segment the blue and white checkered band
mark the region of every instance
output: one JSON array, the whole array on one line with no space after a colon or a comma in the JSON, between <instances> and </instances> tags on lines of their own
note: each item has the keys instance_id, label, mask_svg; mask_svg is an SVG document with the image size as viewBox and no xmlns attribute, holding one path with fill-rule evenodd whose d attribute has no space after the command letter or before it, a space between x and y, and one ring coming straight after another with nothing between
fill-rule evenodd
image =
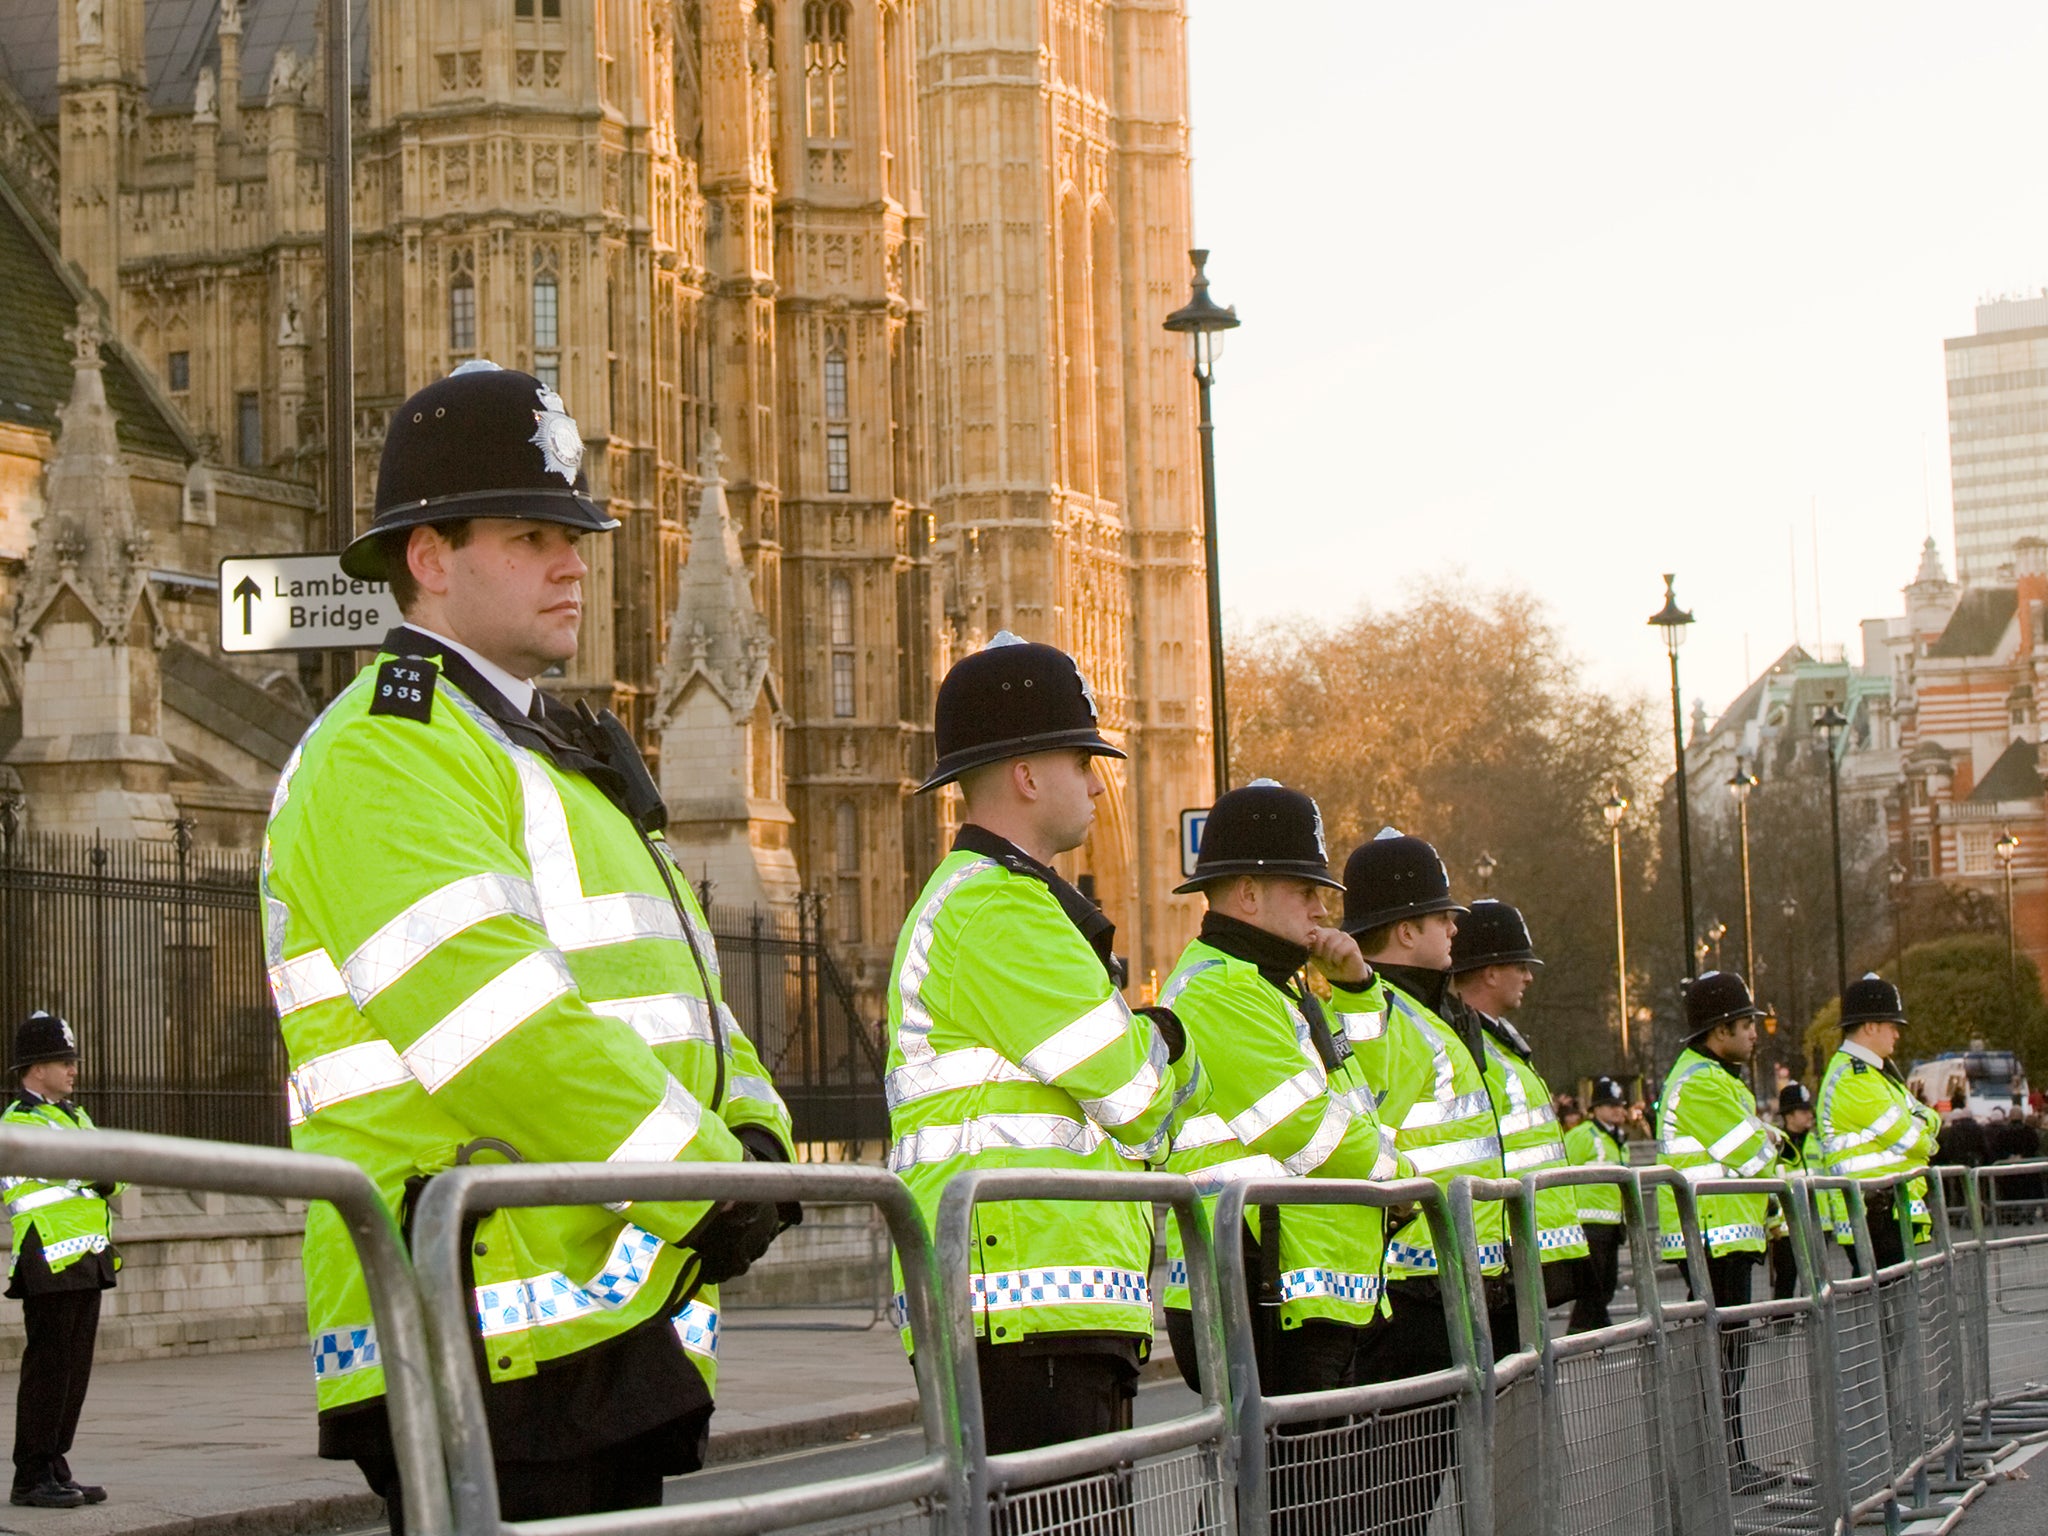
<instances>
[{"instance_id":1,"label":"blue and white checkered band","mask_svg":"<svg viewBox=\"0 0 2048 1536\"><path fill-rule=\"evenodd\" d=\"M545 470L560 475L573 487L583 460L585 449L578 425L566 412L562 398L553 390L542 384L538 391L541 409L534 412L536 432L528 441L542 451Z\"/></svg>"},{"instance_id":2,"label":"blue and white checkered band","mask_svg":"<svg viewBox=\"0 0 2048 1536\"><path fill-rule=\"evenodd\" d=\"M1757 1223L1734 1223L1706 1228L1703 1237L1710 1254L1720 1247L1742 1241L1763 1242L1766 1236L1763 1226ZM1682 1232L1676 1234L1659 1232L1660 1257L1677 1257L1684 1255L1685 1247Z\"/></svg>"},{"instance_id":3,"label":"blue and white checkered band","mask_svg":"<svg viewBox=\"0 0 2048 1536\"><path fill-rule=\"evenodd\" d=\"M1147 1276L1139 1272L1091 1266L993 1273L972 1276L970 1305L975 1312L990 1312L1040 1306L1081 1305L1150 1305L1150 1291Z\"/></svg>"},{"instance_id":4,"label":"blue and white checkered band","mask_svg":"<svg viewBox=\"0 0 2048 1536\"><path fill-rule=\"evenodd\" d=\"M907 1299L904 1292L895 1292L888 1302L887 1313L889 1325L900 1330L908 1328L909 1322L907 1307Z\"/></svg>"},{"instance_id":5,"label":"blue and white checkered band","mask_svg":"<svg viewBox=\"0 0 2048 1536\"><path fill-rule=\"evenodd\" d=\"M1433 1248L1418 1247L1396 1239L1389 1242L1386 1251L1389 1262L1404 1268L1433 1271L1437 1270L1437 1258ZM1507 1258L1506 1244L1492 1243L1483 1245L1478 1249L1478 1261L1482 1270L1505 1265Z\"/></svg>"},{"instance_id":6,"label":"blue and white checkered band","mask_svg":"<svg viewBox=\"0 0 2048 1536\"><path fill-rule=\"evenodd\" d=\"M1382 1278L1376 1274L1358 1274L1323 1268L1309 1268L1285 1272L1280 1278L1282 1301L1325 1297L1368 1305L1377 1304L1382 1293Z\"/></svg>"},{"instance_id":7,"label":"blue and white checkered band","mask_svg":"<svg viewBox=\"0 0 2048 1536\"><path fill-rule=\"evenodd\" d=\"M654 1235L629 1223L618 1238L605 1269L581 1286L560 1272L476 1287L475 1302L480 1331L485 1337L572 1320L599 1310L617 1310L630 1302L647 1279L663 1245Z\"/></svg>"},{"instance_id":8,"label":"blue and white checkered band","mask_svg":"<svg viewBox=\"0 0 2048 1536\"><path fill-rule=\"evenodd\" d=\"M686 1351L704 1356L715 1360L718 1346L719 1314L717 1309L701 1301L693 1300L674 1316L673 1323L678 1337Z\"/></svg>"},{"instance_id":9,"label":"blue and white checkered band","mask_svg":"<svg viewBox=\"0 0 2048 1536\"><path fill-rule=\"evenodd\" d=\"M1185 1287L1188 1283L1188 1273L1185 1259L1171 1259L1168 1264L1167 1283L1169 1287Z\"/></svg>"},{"instance_id":10,"label":"blue and white checkered band","mask_svg":"<svg viewBox=\"0 0 2048 1536\"><path fill-rule=\"evenodd\" d=\"M374 1325L326 1330L316 1334L311 1339L312 1364L316 1380L345 1375L361 1369L378 1366L381 1362L379 1345Z\"/></svg>"},{"instance_id":11,"label":"blue and white checkered band","mask_svg":"<svg viewBox=\"0 0 2048 1536\"><path fill-rule=\"evenodd\" d=\"M1539 1251L1547 1251L1585 1245L1587 1241L1583 1227L1575 1223L1563 1226L1541 1229L1538 1234Z\"/></svg>"}]
</instances>

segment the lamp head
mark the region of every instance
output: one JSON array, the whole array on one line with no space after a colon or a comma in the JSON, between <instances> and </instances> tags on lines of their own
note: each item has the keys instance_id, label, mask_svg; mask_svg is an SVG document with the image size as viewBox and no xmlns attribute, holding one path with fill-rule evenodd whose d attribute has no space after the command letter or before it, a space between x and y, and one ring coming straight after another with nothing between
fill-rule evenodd
<instances>
[{"instance_id":1,"label":"lamp head","mask_svg":"<svg viewBox=\"0 0 2048 1536\"><path fill-rule=\"evenodd\" d=\"M1687 626L1694 622L1694 616L1690 611L1679 608L1675 599L1673 573L1665 573L1663 577L1665 584L1665 601L1663 607L1647 621L1649 625L1663 629L1667 649L1674 654L1683 643Z\"/></svg>"},{"instance_id":2,"label":"lamp head","mask_svg":"<svg viewBox=\"0 0 2048 1536\"><path fill-rule=\"evenodd\" d=\"M1758 782L1756 776L1743 764L1738 762L1737 766L1727 783L1731 793L1738 803L1745 803Z\"/></svg>"},{"instance_id":3,"label":"lamp head","mask_svg":"<svg viewBox=\"0 0 2048 1536\"><path fill-rule=\"evenodd\" d=\"M1172 312L1164 322L1164 329L1187 336L1197 371L1206 378L1212 367L1221 334L1241 325L1233 306L1220 306L1211 298L1205 269L1209 251L1195 248L1189 252L1194 269L1191 297L1187 304Z\"/></svg>"},{"instance_id":4,"label":"lamp head","mask_svg":"<svg viewBox=\"0 0 2048 1536\"><path fill-rule=\"evenodd\" d=\"M1618 828L1629 808L1630 802L1616 791L1611 793L1610 798L1602 805L1601 810L1609 828Z\"/></svg>"}]
</instances>

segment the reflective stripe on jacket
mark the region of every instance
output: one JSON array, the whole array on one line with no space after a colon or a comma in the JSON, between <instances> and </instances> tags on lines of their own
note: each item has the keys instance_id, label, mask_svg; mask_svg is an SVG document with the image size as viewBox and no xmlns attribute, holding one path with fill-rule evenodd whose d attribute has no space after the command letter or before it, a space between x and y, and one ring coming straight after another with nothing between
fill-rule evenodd
<instances>
[{"instance_id":1,"label":"reflective stripe on jacket","mask_svg":"<svg viewBox=\"0 0 2048 1536\"><path fill-rule=\"evenodd\" d=\"M1481 1015L1485 1053L1484 1076L1499 1128L1506 1177L1517 1179L1527 1173L1569 1165L1550 1090L1542 1076L1514 1046L1495 1037L1492 1020ZM1543 1263L1586 1257L1590 1250L1577 1210L1581 1190L1569 1186L1537 1191L1535 1211L1540 1259Z\"/></svg>"},{"instance_id":2,"label":"reflective stripe on jacket","mask_svg":"<svg viewBox=\"0 0 2048 1536\"><path fill-rule=\"evenodd\" d=\"M1842 1046L1830 1060L1818 1098L1816 1131L1827 1173L1868 1180L1927 1167L1934 1154L1940 1128L1939 1113L1915 1101L1906 1087L1861 1052ZM1926 1207L1927 1181L1917 1179L1906 1187L1915 1243L1925 1243L1931 1230L1931 1218ZM1836 1238L1845 1245L1853 1243L1844 1201Z\"/></svg>"},{"instance_id":3,"label":"reflective stripe on jacket","mask_svg":"<svg viewBox=\"0 0 2048 1536\"><path fill-rule=\"evenodd\" d=\"M904 1179L929 1223L948 1180L968 1167L1134 1171L1164 1160L1171 1132L1201 1085L1194 1049L1169 1063L1167 1042L1146 1017L1134 1015L1110 983L1101 961L1042 881L975 852L955 850L934 871L899 936L888 999L890 1039L886 1082L892 1134L889 1167ZM984 1204L977 1209L971 1295L977 1333L999 1344L1057 1332L1131 1333L1147 1348L1153 1331L1149 1269L1152 1235L1149 1209L1122 1203L1025 1200Z\"/></svg>"},{"instance_id":4,"label":"reflective stripe on jacket","mask_svg":"<svg viewBox=\"0 0 2048 1536\"><path fill-rule=\"evenodd\" d=\"M1364 989L1332 988L1331 1042L1340 1059L1333 1071L1325 1068L1302 1010L1250 962L1197 940L1188 946L1159 996L1181 1019L1202 1062L1209 1093L1201 1114L1182 1121L1166 1167L1192 1179L1213 1216L1216 1192L1229 1181L1291 1177L1390 1179L1401 1173L1392 1135L1380 1126L1359 1058L1344 1037L1345 1020L1352 1014L1379 1011ZM1364 1326L1378 1316L1382 1295L1383 1215L1377 1208L1349 1206L1281 1206L1278 1275L1283 1329L1317 1318ZM1168 1308L1190 1307L1183 1248L1177 1223L1167 1224ZM1257 1209L1247 1213L1255 1236L1263 1234Z\"/></svg>"},{"instance_id":5,"label":"reflective stripe on jacket","mask_svg":"<svg viewBox=\"0 0 2048 1536\"><path fill-rule=\"evenodd\" d=\"M1679 1170L1690 1184L1712 1179L1769 1177L1776 1162L1776 1132L1757 1115L1755 1098L1746 1084L1718 1058L1687 1047L1674 1064L1658 1108L1658 1163ZM1699 1218L1710 1255L1765 1251L1767 1195L1712 1195L1699 1200ZM1684 1241L1671 1191L1659 1188L1657 1200L1660 1256L1675 1260L1684 1257Z\"/></svg>"},{"instance_id":6,"label":"reflective stripe on jacket","mask_svg":"<svg viewBox=\"0 0 2048 1536\"><path fill-rule=\"evenodd\" d=\"M0 1176L0 1189L10 1216L12 1247L8 1272L11 1279L30 1231L38 1234L44 1259L51 1274L61 1273L90 1254L108 1251L112 1243L109 1204L87 1181L48 1179L36 1176ZM62 1106L24 1091L6 1106L0 1121L13 1126L89 1132L96 1128L82 1106ZM119 1255L112 1262L119 1269Z\"/></svg>"},{"instance_id":7,"label":"reflective stripe on jacket","mask_svg":"<svg viewBox=\"0 0 2048 1536\"><path fill-rule=\"evenodd\" d=\"M1396 1145L1416 1175L1427 1176L1445 1188L1459 1173L1495 1179L1503 1176L1501 1137L1482 1071L1457 1033L1431 1010L1381 976L1376 976L1367 998L1386 1004L1380 1034L1368 1040L1352 1039L1370 1081L1378 1088L1380 1121L1395 1128ZM1438 1259L1425 1217L1419 1211L1389 1238L1385 1270L1389 1280L1434 1275ZM1507 1264L1504 1211L1499 1201L1476 1202L1475 1217L1481 1268L1487 1274L1503 1273Z\"/></svg>"},{"instance_id":8,"label":"reflective stripe on jacket","mask_svg":"<svg viewBox=\"0 0 2048 1536\"><path fill-rule=\"evenodd\" d=\"M265 841L262 878L271 984L293 1070L286 1091L295 1148L345 1157L365 1169L396 1213L413 1182L447 1169L471 1142L501 1141L527 1162L739 1162L735 1127L755 1126L789 1148L788 1114L720 994L715 947L687 881L660 843L675 897L638 832L591 780L520 744L452 682L433 687L428 721L370 712L384 656L369 666L313 726L280 775ZM624 1334L675 1304L690 1256L678 1244L711 1209L707 1201L499 1210L479 1220L472 1249L476 1312L491 1380L510 1380ZM307 1218L305 1265L314 1372L323 1411L382 1395L381 1353L354 1247L332 1207L315 1203ZM715 1382L716 1293L708 1288L674 1316L679 1339L709 1386Z\"/></svg>"},{"instance_id":9,"label":"reflective stripe on jacket","mask_svg":"<svg viewBox=\"0 0 2048 1536\"><path fill-rule=\"evenodd\" d=\"M1589 1165L1624 1167L1628 1164L1626 1149L1614 1134L1589 1115L1565 1134L1564 1143L1569 1162L1574 1166ZM1606 1184L1571 1186L1577 1217L1582 1224L1611 1225L1624 1222L1624 1206L1619 1186Z\"/></svg>"}]
</instances>

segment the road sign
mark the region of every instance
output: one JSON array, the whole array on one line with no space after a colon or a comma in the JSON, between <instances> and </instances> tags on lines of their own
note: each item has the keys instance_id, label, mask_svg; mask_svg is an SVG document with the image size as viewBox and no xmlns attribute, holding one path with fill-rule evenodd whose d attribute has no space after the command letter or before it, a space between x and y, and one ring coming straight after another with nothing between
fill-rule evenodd
<instances>
[{"instance_id":1,"label":"road sign","mask_svg":"<svg viewBox=\"0 0 2048 1536\"><path fill-rule=\"evenodd\" d=\"M1203 832L1209 812L1209 807L1183 809L1180 813L1180 847L1183 878L1191 878L1195 872Z\"/></svg>"},{"instance_id":2,"label":"road sign","mask_svg":"<svg viewBox=\"0 0 2048 1536\"><path fill-rule=\"evenodd\" d=\"M386 632L400 622L399 610L386 584L347 576L335 554L299 554L225 558L220 562L221 644L225 653L376 647Z\"/></svg>"}]
</instances>

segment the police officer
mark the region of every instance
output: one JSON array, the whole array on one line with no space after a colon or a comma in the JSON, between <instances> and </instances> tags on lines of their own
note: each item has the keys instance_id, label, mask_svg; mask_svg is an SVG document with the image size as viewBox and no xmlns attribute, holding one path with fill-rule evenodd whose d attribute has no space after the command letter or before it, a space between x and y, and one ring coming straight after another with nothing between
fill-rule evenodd
<instances>
[{"instance_id":1,"label":"police officer","mask_svg":"<svg viewBox=\"0 0 2048 1536\"><path fill-rule=\"evenodd\" d=\"M416 393L390 418L369 529L342 556L350 575L389 582L405 621L302 741L280 777L263 854L271 981L292 1066L288 1097L294 1147L356 1161L406 1219L424 1182L471 1156L537 1161L732 1162L789 1158L788 1114L721 997L713 940L663 840L661 798L623 726L550 700L531 680L575 657L582 614L582 538L618 527L588 496L580 432L553 388L526 374L475 361ZM663 1477L701 1464L715 1380L716 1286L757 1259L794 1208L681 1200L488 1212L468 1246L503 1516L521 1520L657 1504ZM356 1460L397 1521L403 1516L384 1409L382 1360L363 1277L340 1219L317 1203L308 1216L305 1262L323 1457Z\"/></svg>"},{"instance_id":2,"label":"police officer","mask_svg":"<svg viewBox=\"0 0 2048 1536\"><path fill-rule=\"evenodd\" d=\"M893 1138L889 1159L930 1221L947 1181L968 1167L1131 1171L1164 1161L1177 1118L1201 1085L1196 1056L1170 1009L1130 1010L1118 990L1124 976L1109 918L1051 867L1053 859L1082 845L1105 787L1093 760L1125 755L1101 735L1092 694L1072 656L1005 632L948 671L936 703L937 765L922 789L960 782L965 823L910 912L897 946L889 997L888 1097ZM1148 1275L1152 1233L1149 1209L1121 1203L1025 1200L985 1205L978 1210L971 1290L987 1451L1007 1452L1125 1428L1153 1327Z\"/></svg>"},{"instance_id":3,"label":"police officer","mask_svg":"<svg viewBox=\"0 0 2048 1536\"><path fill-rule=\"evenodd\" d=\"M1913 1099L1892 1059L1906 1018L1899 989L1872 972L1848 986L1841 1003L1842 1042L1823 1075L1818 1108L1818 1136L1827 1171L1835 1176L1873 1179L1927 1167L1941 1128L1939 1113ZM1895 1207L1903 1190L1916 1241L1923 1241L1931 1221L1926 1209L1927 1182L1924 1178L1890 1191L1875 1192L1865 1204L1874 1262L1879 1269L1903 1261L1906 1247ZM1860 1266L1851 1235L1844 1238L1853 1265Z\"/></svg>"},{"instance_id":4,"label":"police officer","mask_svg":"<svg viewBox=\"0 0 2048 1536\"><path fill-rule=\"evenodd\" d=\"M1665 1082L1657 1123L1659 1163L1679 1170L1690 1181L1765 1177L1774 1168L1781 1139L1777 1131L1758 1116L1754 1096L1741 1074L1754 1053L1760 1016L1743 978L1736 973L1709 971L1693 981L1684 998L1688 1037ZM1714 1303L1724 1309L1750 1302L1754 1272L1765 1251L1766 1195L1703 1195L1698 1202ZM1783 1474L1765 1470L1749 1461L1743 1426L1742 1393L1750 1346L1745 1325L1723 1325L1722 1400L1731 1444L1731 1486L1736 1493L1757 1493L1783 1482ZM1660 1187L1658 1197L1661 1257L1683 1264L1684 1243L1673 1195Z\"/></svg>"},{"instance_id":5,"label":"police officer","mask_svg":"<svg viewBox=\"0 0 2048 1536\"><path fill-rule=\"evenodd\" d=\"M1577 1213L1587 1238L1587 1254L1573 1264L1574 1297L1566 1331L1582 1332L1610 1326L1609 1310L1618 1282L1618 1251L1625 1235L1623 1199L1619 1187L1612 1185L1585 1185L1576 1187ZM1629 1162L1625 1132L1629 1117L1628 1097L1622 1084L1610 1076L1596 1077L1587 1100L1588 1116L1565 1132L1564 1145L1571 1165L1625 1167Z\"/></svg>"},{"instance_id":6,"label":"police officer","mask_svg":"<svg viewBox=\"0 0 2048 1536\"><path fill-rule=\"evenodd\" d=\"M1467 910L1452 898L1444 864L1431 844L1390 827L1353 851L1346 863L1343 926L1374 970L1383 1023L1362 1029L1353 1044L1380 1099L1379 1114L1414 1171L1446 1186L1458 1174L1497 1178L1503 1175L1500 1133L1481 1067L1484 1048L1475 1016L1453 1007L1462 1029L1445 1017L1454 936ZM1449 1316L1437 1281L1438 1261L1429 1227L1419 1211L1389 1238L1387 1250L1389 1321L1367 1333L1358 1363L1360 1380L1381 1383L1450 1367ZM1383 1503L1381 1528L1411 1535L1425 1527L1453 1447L1447 1427L1403 1446L1390 1437L1368 1457L1366 1481ZM1497 1354L1515 1348L1514 1296L1507 1278L1503 1209L1499 1202L1482 1202L1475 1208L1479 1253Z\"/></svg>"},{"instance_id":7,"label":"police officer","mask_svg":"<svg viewBox=\"0 0 2048 1536\"><path fill-rule=\"evenodd\" d=\"M1824 1173L1815 1132L1815 1103L1812 1091L1796 1081L1785 1084L1778 1096L1779 1121L1784 1134L1779 1171L1785 1175ZM1768 1260L1774 1300L1791 1298L1798 1288L1798 1271L1789 1222L1784 1214L1774 1209L1768 1222L1770 1236ZM1817 1204L1824 1219L1829 1211L1829 1192L1823 1191Z\"/></svg>"},{"instance_id":8,"label":"police officer","mask_svg":"<svg viewBox=\"0 0 2048 1536\"><path fill-rule=\"evenodd\" d=\"M1477 1016L1486 1084L1498 1125L1507 1177L1568 1165L1553 1093L1533 1063L1533 1047L1505 1015L1519 1007L1542 961L1536 953L1522 912L1508 903L1484 897L1474 902L1468 915L1459 921L1452 945L1452 987L1458 1003ZM1560 1304L1574 1295L1575 1263L1588 1253L1587 1235L1578 1215L1579 1188L1563 1186L1538 1191L1535 1203L1538 1246L1548 1305Z\"/></svg>"},{"instance_id":9,"label":"police officer","mask_svg":"<svg viewBox=\"0 0 2048 1536\"><path fill-rule=\"evenodd\" d=\"M67 1463L91 1373L102 1291L113 1287L121 1261L111 1242L109 1199L122 1187L32 1176L0 1177L11 1219L12 1255L6 1296L22 1300L25 1338L18 1385L12 1505L67 1509L106 1500L105 1488L76 1482ZM75 1037L66 1020L38 1009L17 1027L12 1065L20 1086L3 1114L7 1125L71 1131L92 1131L92 1119L72 1099L80 1061Z\"/></svg>"}]
</instances>

